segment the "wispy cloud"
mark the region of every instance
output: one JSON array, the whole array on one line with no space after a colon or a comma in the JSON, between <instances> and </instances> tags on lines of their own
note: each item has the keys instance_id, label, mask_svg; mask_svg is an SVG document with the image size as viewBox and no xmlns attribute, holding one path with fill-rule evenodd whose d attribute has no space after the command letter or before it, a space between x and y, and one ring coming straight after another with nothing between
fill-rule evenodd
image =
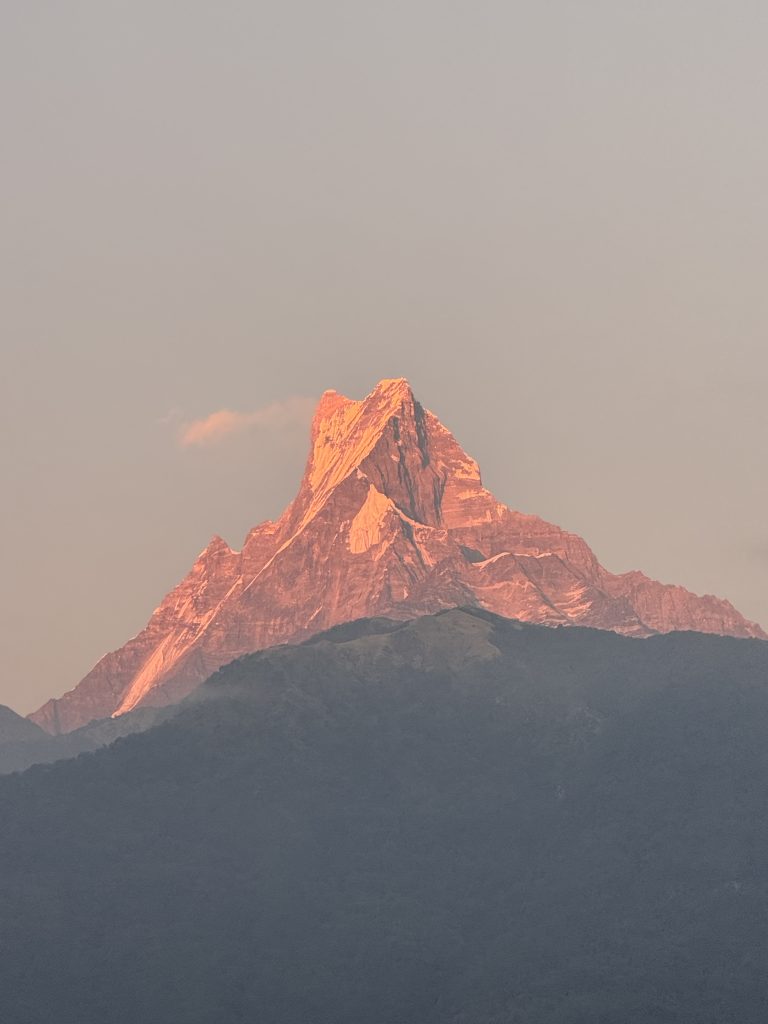
<instances>
[{"instance_id":1,"label":"wispy cloud","mask_svg":"<svg viewBox=\"0 0 768 1024\"><path fill-rule=\"evenodd\" d=\"M203 418L182 424L177 438L182 447L199 447L216 445L231 437L253 429L278 430L309 424L315 403L314 399L297 396L293 396L281 401L277 401L252 412L239 412L226 409L219 410Z\"/></svg>"}]
</instances>

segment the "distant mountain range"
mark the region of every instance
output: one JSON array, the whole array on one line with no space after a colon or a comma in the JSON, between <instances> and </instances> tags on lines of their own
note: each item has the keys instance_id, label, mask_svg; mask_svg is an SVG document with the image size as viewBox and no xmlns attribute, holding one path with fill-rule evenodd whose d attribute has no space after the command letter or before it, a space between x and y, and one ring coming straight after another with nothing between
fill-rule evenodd
<instances>
[{"instance_id":1,"label":"distant mountain range","mask_svg":"<svg viewBox=\"0 0 768 1024\"><path fill-rule=\"evenodd\" d=\"M607 631L522 625L472 607L406 621L375 619L341 625L301 645L271 648L230 663L174 709L162 724L92 754L0 779L0 989L3 1024L212 1024L704 1024L764 1024L768 1005L768 833L768 643L688 632L637 639Z\"/></svg>"},{"instance_id":2,"label":"distant mountain range","mask_svg":"<svg viewBox=\"0 0 768 1024\"><path fill-rule=\"evenodd\" d=\"M141 633L116 651L105 656L74 689L31 714L31 720L52 735L142 707L168 705L184 697L220 666L248 652L302 639L342 622L375 615L403 619L470 604L514 619L545 624L591 626L641 638L680 629L742 637L766 637L760 626L746 620L726 601L654 582L638 571L617 575L606 572L582 538L500 504L482 485L479 469L439 420L416 401L407 380L383 380L367 398L356 402L332 391L322 395L312 425L311 450L298 495L278 521L255 526L238 553L216 536L196 561L189 575L166 597Z\"/></svg>"}]
</instances>

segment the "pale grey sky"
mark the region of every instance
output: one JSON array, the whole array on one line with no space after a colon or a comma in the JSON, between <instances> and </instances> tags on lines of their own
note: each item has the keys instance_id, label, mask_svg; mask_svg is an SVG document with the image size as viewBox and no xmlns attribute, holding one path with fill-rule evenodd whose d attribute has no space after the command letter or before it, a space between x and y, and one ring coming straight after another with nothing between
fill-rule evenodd
<instances>
[{"instance_id":1,"label":"pale grey sky","mask_svg":"<svg viewBox=\"0 0 768 1024\"><path fill-rule=\"evenodd\" d=\"M486 482L501 500L583 534L610 570L640 568L657 578L730 598L746 614L768 624L768 475L765 470L768 300L768 144L764 114L768 83L768 7L763 2L540 0L281 1L7 0L0 7L0 273L2 538L0 701L25 712L74 685L99 656L136 632L215 531L237 546L250 526L279 512L297 487L306 452L306 400L331 387L360 398L383 376L404 376L482 465ZM243 415L238 431L208 446L178 444L184 426L224 409Z\"/></svg>"}]
</instances>

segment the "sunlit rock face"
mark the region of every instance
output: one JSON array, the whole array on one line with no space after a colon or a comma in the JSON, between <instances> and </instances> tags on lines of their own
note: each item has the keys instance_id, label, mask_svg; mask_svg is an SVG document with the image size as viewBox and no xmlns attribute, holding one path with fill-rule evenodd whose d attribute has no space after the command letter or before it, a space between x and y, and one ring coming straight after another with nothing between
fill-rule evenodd
<instances>
[{"instance_id":1,"label":"sunlit rock face","mask_svg":"<svg viewBox=\"0 0 768 1024\"><path fill-rule=\"evenodd\" d=\"M331 391L322 396L312 424L310 456L297 496L278 521L254 527L238 553L216 536L184 579L163 601L143 631L119 650L105 656L75 689L29 716L49 732L68 732L92 720L125 713L141 705L161 706L181 699L221 665L259 648L301 639L342 622L372 616L407 618L461 605L476 605L507 617L553 625L585 625L638 636L683 629L745 637L766 637L760 627L744 619L727 601L654 582L638 572L614 576L601 567L585 541L542 520L504 507L482 485L479 468L445 427L416 401L407 380L383 380L367 398L357 402Z\"/></svg>"}]
</instances>

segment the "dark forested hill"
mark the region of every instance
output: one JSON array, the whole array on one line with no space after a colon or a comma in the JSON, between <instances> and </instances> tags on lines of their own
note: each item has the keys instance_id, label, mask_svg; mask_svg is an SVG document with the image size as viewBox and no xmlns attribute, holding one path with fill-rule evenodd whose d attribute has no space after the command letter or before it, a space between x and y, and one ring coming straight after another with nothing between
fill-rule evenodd
<instances>
[{"instance_id":1,"label":"dark forested hill","mask_svg":"<svg viewBox=\"0 0 768 1024\"><path fill-rule=\"evenodd\" d=\"M0 704L0 746L7 744L22 744L47 737L44 731L27 719L21 716L6 706Z\"/></svg>"},{"instance_id":2,"label":"dark forested hill","mask_svg":"<svg viewBox=\"0 0 768 1024\"><path fill-rule=\"evenodd\" d=\"M242 659L219 672L168 721L98 752L0 780L0 995L2 1024L551 1024L763 1024L768 1017L768 643L685 633L635 640L604 632L524 626L477 612L452 611L402 624L378 620L344 626L304 646L278 648Z\"/></svg>"}]
</instances>

